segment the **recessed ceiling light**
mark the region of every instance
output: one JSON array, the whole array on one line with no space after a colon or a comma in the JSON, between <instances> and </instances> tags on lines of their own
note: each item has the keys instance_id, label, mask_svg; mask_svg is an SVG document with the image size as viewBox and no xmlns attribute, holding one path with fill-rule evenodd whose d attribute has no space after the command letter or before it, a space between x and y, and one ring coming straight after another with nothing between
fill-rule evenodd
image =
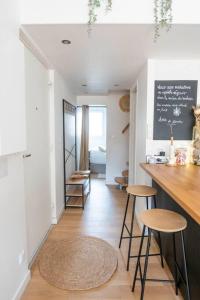
<instances>
[{"instance_id":1,"label":"recessed ceiling light","mask_svg":"<svg viewBox=\"0 0 200 300\"><path fill-rule=\"evenodd\" d=\"M82 87L87 87L87 84L82 84Z\"/></svg>"},{"instance_id":2,"label":"recessed ceiling light","mask_svg":"<svg viewBox=\"0 0 200 300\"><path fill-rule=\"evenodd\" d=\"M119 84L114 84L114 87L119 87Z\"/></svg>"},{"instance_id":3,"label":"recessed ceiling light","mask_svg":"<svg viewBox=\"0 0 200 300\"><path fill-rule=\"evenodd\" d=\"M70 45L71 43L71 41L69 40L62 40L61 42L66 45Z\"/></svg>"}]
</instances>

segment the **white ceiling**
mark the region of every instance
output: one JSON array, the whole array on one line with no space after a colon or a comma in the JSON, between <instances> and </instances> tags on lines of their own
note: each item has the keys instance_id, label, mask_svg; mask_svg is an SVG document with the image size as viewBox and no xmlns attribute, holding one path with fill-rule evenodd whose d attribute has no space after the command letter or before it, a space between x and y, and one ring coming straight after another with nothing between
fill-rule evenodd
<instances>
[{"instance_id":1,"label":"white ceiling","mask_svg":"<svg viewBox=\"0 0 200 300\"><path fill-rule=\"evenodd\" d=\"M77 94L90 93L88 94L106 93L112 90L120 90L129 89L132 85L138 73L148 58L169 59L200 59L200 25L175 25L168 33L164 32L156 43L153 42L153 25L94 25L90 38L88 36L87 29L87 25L23 25L26 31L46 56L51 66L61 73L69 84ZM71 45L63 45L60 41L67 38L71 41ZM87 84L87 87L82 87L81 84ZM114 87L114 84L119 84L119 87Z\"/></svg>"}]
</instances>

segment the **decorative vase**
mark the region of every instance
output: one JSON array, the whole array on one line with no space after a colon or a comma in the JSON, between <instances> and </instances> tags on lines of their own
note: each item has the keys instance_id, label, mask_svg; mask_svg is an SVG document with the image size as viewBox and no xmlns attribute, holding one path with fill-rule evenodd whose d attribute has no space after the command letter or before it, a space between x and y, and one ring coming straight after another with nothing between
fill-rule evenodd
<instances>
[{"instance_id":1,"label":"decorative vase","mask_svg":"<svg viewBox=\"0 0 200 300\"><path fill-rule=\"evenodd\" d=\"M171 137L169 151L169 160L168 165L174 165L176 160L175 159L175 153L174 142L173 137Z\"/></svg>"}]
</instances>

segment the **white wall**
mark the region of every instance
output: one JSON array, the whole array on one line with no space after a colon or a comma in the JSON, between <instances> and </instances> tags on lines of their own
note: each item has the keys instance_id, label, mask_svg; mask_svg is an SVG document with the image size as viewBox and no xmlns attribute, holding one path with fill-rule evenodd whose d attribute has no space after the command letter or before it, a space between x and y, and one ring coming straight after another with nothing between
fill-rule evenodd
<instances>
[{"instance_id":1,"label":"white wall","mask_svg":"<svg viewBox=\"0 0 200 300\"><path fill-rule=\"evenodd\" d=\"M107 146L106 144L107 149L106 158L107 162L106 169L106 184L115 184L114 177L121 176L122 171L127 168L126 162L129 160L128 153L129 144L128 143L129 138L128 131L124 134L122 134L122 131L129 122L129 113L122 112L119 107L119 100L122 95L120 94L109 94L111 95L99 96L90 96L92 95L84 96L77 96L77 105L106 105L107 109Z\"/></svg>"},{"instance_id":2,"label":"white wall","mask_svg":"<svg viewBox=\"0 0 200 300\"><path fill-rule=\"evenodd\" d=\"M87 23L88 19L88 0L74 0L72 1L60 0L59 5L53 0L21 0L22 6L21 20L22 24L55 24L64 23L68 24L79 23ZM98 18L99 23L104 23L108 24L111 23L115 24L126 23L124 24L131 23L139 24L143 23L150 24L153 22L154 11L153 10L153 1L147 0L113 0L113 8L112 12L106 15L103 9ZM195 0L190 0L189 5L187 0L177 0L173 2L173 23L188 24L200 23L199 9L200 5L199 1Z\"/></svg>"},{"instance_id":3,"label":"white wall","mask_svg":"<svg viewBox=\"0 0 200 300\"><path fill-rule=\"evenodd\" d=\"M0 253L0 299L5 300L15 299L20 295L24 282L28 280L30 276L27 265L26 252L25 211L23 161L21 154L5 156L0 158ZM24 85L24 71L23 48L18 39L19 9L19 1L1 0L0 18L1 22L0 31L0 78L1 82L0 95L0 145L1 143L0 155L25 150L25 108ZM23 263L19 264L18 257L24 251Z\"/></svg>"},{"instance_id":4,"label":"white wall","mask_svg":"<svg viewBox=\"0 0 200 300\"><path fill-rule=\"evenodd\" d=\"M135 139L134 144L133 159L134 163L133 170L130 170L130 172L133 172L133 184L145 184L145 175L144 171L140 168L140 163L145 161L146 149L146 142L147 120L147 80L148 68L147 63L143 68L138 76L137 80L134 84L134 90L136 86L136 95L135 100L136 102L131 114L134 114L133 118L134 122L134 134L135 132L134 139ZM143 209L144 205L144 199L139 199L141 200L136 202L136 210L138 214Z\"/></svg>"},{"instance_id":5,"label":"white wall","mask_svg":"<svg viewBox=\"0 0 200 300\"><path fill-rule=\"evenodd\" d=\"M25 215L24 183L23 168L23 162L21 154L0 158L0 232L0 238L1 242L0 253L0 266L1 264L0 273L0 299L5 300L9 300L14 299L14 295L17 295L19 289L24 280L28 280L30 276L27 265L27 251L26 238ZM23 262L19 265L18 257L23 250L25 253Z\"/></svg>"},{"instance_id":6,"label":"white wall","mask_svg":"<svg viewBox=\"0 0 200 300\"><path fill-rule=\"evenodd\" d=\"M50 73L51 91L50 89L51 113L51 119L50 123L51 129L51 171L52 205L52 217L53 223L57 223L59 217L63 210L64 206L64 174L63 167L64 169L63 160L63 105L62 100L64 99L69 102L75 105L76 103L76 98L74 94L68 87L66 81L62 77L57 71L51 70Z\"/></svg>"},{"instance_id":7,"label":"white wall","mask_svg":"<svg viewBox=\"0 0 200 300\"><path fill-rule=\"evenodd\" d=\"M151 185L152 181L150 177L143 171L139 165L141 162L145 162L145 158L146 154L158 154L159 150L162 149L168 154L169 146L169 141L153 140L153 131L154 109L154 80L198 80L200 85L200 61L194 60L148 60L146 65L138 76L134 86L137 85L136 114L134 125L136 130L135 143L135 179L134 183L139 184L146 184ZM146 207L145 201L141 201L136 204L137 214ZM175 141L175 147L185 146L190 145L191 141ZM198 103L200 103L200 99L198 97Z\"/></svg>"},{"instance_id":8,"label":"white wall","mask_svg":"<svg viewBox=\"0 0 200 300\"><path fill-rule=\"evenodd\" d=\"M0 30L0 80L1 84L0 93L0 155L4 155L19 152L25 150L26 147L25 142L25 116L24 77L24 59L23 46L18 38L19 16L19 1L3 0L1 1L0 16L1 23Z\"/></svg>"},{"instance_id":9,"label":"white wall","mask_svg":"<svg viewBox=\"0 0 200 300\"><path fill-rule=\"evenodd\" d=\"M157 154L160 149L164 149L168 155L169 152L169 141L160 141L153 140L153 133L154 99L154 81L157 80L198 80L198 86L200 83L200 60L149 60L148 65L148 88L147 111L148 111L147 118L148 127L147 142L147 148L146 150L147 154ZM191 143L188 141L175 141L175 147L186 146ZM200 104L200 100L197 96L197 100Z\"/></svg>"}]
</instances>

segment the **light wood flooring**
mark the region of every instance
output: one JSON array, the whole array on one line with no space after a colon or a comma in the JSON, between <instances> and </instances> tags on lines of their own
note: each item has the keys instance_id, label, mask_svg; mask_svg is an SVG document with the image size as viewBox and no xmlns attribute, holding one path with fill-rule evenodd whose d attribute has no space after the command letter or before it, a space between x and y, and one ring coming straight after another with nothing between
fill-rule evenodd
<instances>
[{"instance_id":1,"label":"light wood flooring","mask_svg":"<svg viewBox=\"0 0 200 300\"><path fill-rule=\"evenodd\" d=\"M118 269L114 275L108 283L98 288L88 291L81 291L74 292L61 290L48 284L40 275L37 263L37 258L31 270L32 278L21 300L97 300L135 300L139 299L140 293L140 283L138 282L134 293L130 292L135 264L135 259L131 260L130 272L126 272L127 247L128 241L124 240L122 244L122 249L118 250L118 245L125 205L126 196L126 192L118 190L114 187L107 187L104 180L100 179L93 179L91 193L87 200L84 212L80 209L67 209L63 215L58 225L54 226L49 235L48 239L64 239L68 237L82 234L94 236L104 239L114 246L118 253ZM147 282L145 290L145 300L181 300L182 296L176 296L172 285L164 283L153 283ZM166 279L171 276L165 264L165 270L161 268L158 257L152 257L149 262L148 277L162 278ZM138 247L139 239L133 241L133 254L138 252ZM135 224L135 230L137 234L139 230L137 224ZM156 247L154 244L153 251L156 251Z\"/></svg>"}]
</instances>

